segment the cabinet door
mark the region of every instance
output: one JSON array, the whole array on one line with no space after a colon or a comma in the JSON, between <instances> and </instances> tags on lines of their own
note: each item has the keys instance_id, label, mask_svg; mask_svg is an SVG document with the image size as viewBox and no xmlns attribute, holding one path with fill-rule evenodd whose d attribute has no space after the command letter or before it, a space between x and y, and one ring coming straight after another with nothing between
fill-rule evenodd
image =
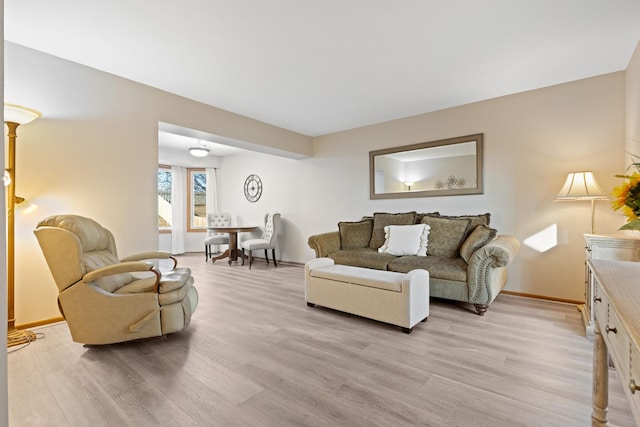
<instances>
[{"instance_id":1,"label":"cabinet door","mask_svg":"<svg viewBox=\"0 0 640 427\"><path fill-rule=\"evenodd\" d=\"M630 396L632 403L631 407L636 421L640 421L640 350L631 344L630 353L630 361L629 368L630 370L628 378L621 378L627 395Z\"/></svg>"}]
</instances>

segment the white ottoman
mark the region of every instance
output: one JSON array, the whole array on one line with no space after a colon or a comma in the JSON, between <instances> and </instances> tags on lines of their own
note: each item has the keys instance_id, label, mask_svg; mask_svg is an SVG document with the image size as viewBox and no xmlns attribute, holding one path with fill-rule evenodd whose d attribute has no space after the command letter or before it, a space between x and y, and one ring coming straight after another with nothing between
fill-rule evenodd
<instances>
[{"instance_id":1,"label":"white ottoman","mask_svg":"<svg viewBox=\"0 0 640 427\"><path fill-rule=\"evenodd\" d=\"M331 258L318 258L305 263L305 300L309 306L318 305L388 323L402 327L404 332L409 333L417 323L427 320L429 313L429 273L423 269L417 269L405 274L401 273L334 264Z\"/></svg>"}]
</instances>

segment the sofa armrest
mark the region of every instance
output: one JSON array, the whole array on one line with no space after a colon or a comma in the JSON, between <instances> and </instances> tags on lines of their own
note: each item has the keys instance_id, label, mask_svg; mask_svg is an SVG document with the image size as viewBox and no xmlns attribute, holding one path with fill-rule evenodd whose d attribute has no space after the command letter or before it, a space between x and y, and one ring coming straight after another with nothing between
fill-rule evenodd
<instances>
[{"instance_id":1,"label":"sofa armrest","mask_svg":"<svg viewBox=\"0 0 640 427\"><path fill-rule=\"evenodd\" d=\"M330 253L340 250L340 235L338 231L333 231L335 232L330 232L321 234L313 235L309 237L308 242L309 247L314 250L316 254L316 258L326 257Z\"/></svg>"},{"instance_id":2,"label":"sofa armrest","mask_svg":"<svg viewBox=\"0 0 640 427\"><path fill-rule=\"evenodd\" d=\"M499 235L496 239L475 251L470 258L468 268L469 302L476 304L482 304L486 305L491 303L506 284L506 273L505 269L517 255L519 251L520 245L519 241L513 236Z\"/></svg>"}]
</instances>

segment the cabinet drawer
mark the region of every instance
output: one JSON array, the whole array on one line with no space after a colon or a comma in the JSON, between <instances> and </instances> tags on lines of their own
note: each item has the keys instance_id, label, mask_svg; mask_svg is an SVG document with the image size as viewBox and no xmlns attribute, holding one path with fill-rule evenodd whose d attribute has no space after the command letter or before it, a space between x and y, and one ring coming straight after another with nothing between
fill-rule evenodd
<instances>
[{"instance_id":1,"label":"cabinet drawer","mask_svg":"<svg viewBox=\"0 0 640 427\"><path fill-rule=\"evenodd\" d=\"M601 289L597 282L594 287L593 304L592 308L594 312L594 315L604 332L604 328L606 325L607 319L608 305L608 301L605 294Z\"/></svg>"},{"instance_id":2,"label":"cabinet drawer","mask_svg":"<svg viewBox=\"0 0 640 427\"><path fill-rule=\"evenodd\" d=\"M618 374L623 383L628 383L629 369L629 338L614 310L608 305L608 315L605 327L601 332L607 336L609 354L614 362Z\"/></svg>"}]
</instances>

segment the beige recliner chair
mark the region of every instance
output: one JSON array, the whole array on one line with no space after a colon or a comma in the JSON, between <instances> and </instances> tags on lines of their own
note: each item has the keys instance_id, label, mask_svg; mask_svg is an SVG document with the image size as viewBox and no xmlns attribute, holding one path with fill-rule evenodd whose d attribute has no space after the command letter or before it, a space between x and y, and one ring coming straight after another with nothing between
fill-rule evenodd
<instances>
[{"instance_id":1,"label":"beige recliner chair","mask_svg":"<svg viewBox=\"0 0 640 427\"><path fill-rule=\"evenodd\" d=\"M177 261L166 252L148 252L135 255L119 260L113 235L94 220L76 215L60 215L49 217L38 223L35 233L50 270L59 289L58 303L61 313L66 320L74 341L87 344L107 344L163 335L180 331L188 326L198 303L198 296L189 268L176 268ZM173 258L173 270L161 274L149 260Z\"/></svg>"}]
</instances>

